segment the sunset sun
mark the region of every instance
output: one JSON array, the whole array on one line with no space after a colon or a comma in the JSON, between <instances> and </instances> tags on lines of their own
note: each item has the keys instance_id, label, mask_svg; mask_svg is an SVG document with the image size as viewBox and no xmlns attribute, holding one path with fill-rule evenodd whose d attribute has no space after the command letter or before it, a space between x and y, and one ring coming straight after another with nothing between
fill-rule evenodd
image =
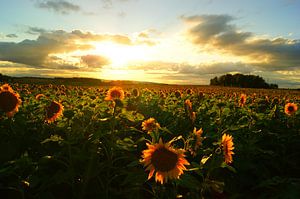
<instances>
[{"instance_id":1,"label":"sunset sun","mask_svg":"<svg viewBox=\"0 0 300 199\"><path fill-rule=\"evenodd\" d=\"M118 44L110 42L94 42L93 45L95 46L95 50L92 52L106 57L110 60L110 66L113 68L123 68L127 66L131 63L129 62L142 61L147 61L149 57L147 57L150 48L144 45L137 45L135 46Z\"/></svg>"}]
</instances>

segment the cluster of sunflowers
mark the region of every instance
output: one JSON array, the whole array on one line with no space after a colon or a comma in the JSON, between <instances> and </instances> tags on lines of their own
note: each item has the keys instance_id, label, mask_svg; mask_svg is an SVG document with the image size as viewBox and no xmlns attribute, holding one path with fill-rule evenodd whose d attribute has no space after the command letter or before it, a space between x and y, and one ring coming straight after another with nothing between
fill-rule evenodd
<instances>
[{"instance_id":1,"label":"cluster of sunflowers","mask_svg":"<svg viewBox=\"0 0 300 199\"><path fill-rule=\"evenodd\" d=\"M0 110L1 110L6 113L7 117L13 117L15 113L17 113L19 109L19 107L22 103L22 101L19 94L13 90L9 84L5 84L0 87ZM57 118L61 116L63 112L63 107L61 103L55 101L51 101L50 105L45 107L45 122L49 123L54 122ZM39 100L43 97L47 97L43 94L39 94L35 96L36 100Z\"/></svg>"},{"instance_id":2,"label":"cluster of sunflowers","mask_svg":"<svg viewBox=\"0 0 300 199\"><path fill-rule=\"evenodd\" d=\"M165 184L170 181L180 179L185 172L189 171L193 171L197 169L193 164L193 160L200 157L201 159L196 161L204 164L212 155L205 156L197 154L202 150L203 142L205 139L206 130L197 120L199 109L196 112L197 105L188 96L196 96L193 100L198 99L199 101L204 98L205 94L191 89L187 89L183 91L177 90L171 90L171 95L174 95L177 101L182 101L183 106L181 106L189 124L190 135L186 136L178 136L172 135L170 141L167 141L163 134L166 130L156 117L148 117L139 124L139 128L146 134L144 136L151 139L146 139L146 145L145 149L138 152L141 153L139 162L145 169L148 173L148 181L154 176L156 183ZM5 113L6 117L11 118L17 113L22 103L20 95L7 84L0 86L0 111ZM229 165L233 163L233 156L238 148L233 141L233 136L227 131L221 131L217 141L213 143L214 147L213 153L220 155L224 164ZM109 108L114 108L113 114L115 114L115 108L122 105L123 101L129 98L137 100L141 94L138 89L132 89L131 92L124 91L121 87L112 87L106 91L104 99L105 102L110 104ZM63 116L64 107L62 102L48 99L47 95L40 93L35 96L35 100L39 101L45 99L44 114L44 120L46 124L53 123L59 118ZM255 101L256 94L250 96L245 93L240 93L235 96L238 100L234 101L238 108L244 110L250 100ZM285 102L285 106L281 106L287 117L292 117L297 112L298 108L297 104L292 102ZM169 91L162 90L160 91L154 91L147 89L143 89L144 94L155 95L163 99L167 96ZM220 115L225 102L216 102ZM178 140L182 140L184 144L179 147L175 144ZM264 101L272 102L267 96ZM135 109L134 105L130 104L130 108ZM211 96L218 96L214 93L211 93ZM183 98L184 93L187 95ZM145 102L150 99L146 98Z\"/></svg>"}]
</instances>

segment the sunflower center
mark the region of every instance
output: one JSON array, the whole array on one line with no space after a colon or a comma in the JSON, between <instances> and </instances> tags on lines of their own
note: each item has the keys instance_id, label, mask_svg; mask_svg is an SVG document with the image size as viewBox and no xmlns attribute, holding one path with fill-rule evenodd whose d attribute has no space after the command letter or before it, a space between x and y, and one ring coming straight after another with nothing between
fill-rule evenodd
<instances>
[{"instance_id":1,"label":"sunflower center","mask_svg":"<svg viewBox=\"0 0 300 199\"><path fill-rule=\"evenodd\" d=\"M13 111L16 107L18 103L18 98L12 93L8 91L5 91L0 93L0 109L1 109L5 112L9 112Z\"/></svg>"},{"instance_id":2,"label":"sunflower center","mask_svg":"<svg viewBox=\"0 0 300 199\"><path fill-rule=\"evenodd\" d=\"M114 89L111 93L111 97L115 99L116 98L120 98L121 97L121 93L119 91L115 90Z\"/></svg>"},{"instance_id":3,"label":"sunflower center","mask_svg":"<svg viewBox=\"0 0 300 199\"><path fill-rule=\"evenodd\" d=\"M289 106L288 109L289 112L293 112L294 111L294 107L293 106Z\"/></svg>"},{"instance_id":4,"label":"sunflower center","mask_svg":"<svg viewBox=\"0 0 300 199\"><path fill-rule=\"evenodd\" d=\"M175 168L177 164L178 160L178 155L175 153L166 149L167 148L160 148L156 150L155 150L153 154L152 155L151 163L154 165L155 169L162 172L166 172L171 170Z\"/></svg>"},{"instance_id":5,"label":"sunflower center","mask_svg":"<svg viewBox=\"0 0 300 199\"><path fill-rule=\"evenodd\" d=\"M58 104L54 102L50 103L52 104L47 108L47 117L50 118L54 116L54 115L60 111L60 107L59 104Z\"/></svg>"}]
</instances>

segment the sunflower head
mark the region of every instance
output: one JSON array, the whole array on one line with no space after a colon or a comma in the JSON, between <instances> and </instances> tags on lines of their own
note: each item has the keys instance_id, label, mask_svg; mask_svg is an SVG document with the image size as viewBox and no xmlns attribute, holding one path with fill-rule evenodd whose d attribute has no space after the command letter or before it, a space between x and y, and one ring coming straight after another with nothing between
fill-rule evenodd
<instances>
[{"instance_id":1,"label":"sunflower head","mask_svg":"<svg viewBox=\"0 0 300 199\"><path fill-rule=\"evenodd\" d=\"M152 132L160 128L160 124L157 122L156 121L154 118L150 118L142 122L142 130L149 132L147 133Z\"/></svg>"},{"instance_id":2,"label":"sunflower head","mask_svg":"<svg viewBox=\"0 0 300 199\"><path fill-rule=\"evenodd\" d=\"M181 98L182 95L180 91L178 90L176 90L175 93L176 98Z\"/></svg>"},{"instance_id":3,"label":"sunflower head","mask_svg":"<svg viewBox=\"0 0 300 199\"><path fill-rule=\"evenodd\" d=\"M153 175L156 171L155 178L156 182L163 184L169 180L167 179L177 179L183 174L186 169L185 165L189 165L189 162L185 158L183 149L175 149L169 145L171 143L163 143L162 139L160 139L158 144L147 144L148 149L143 151L141 163L147 168L145 169L150 171L148 178L149 180Z\"/></svg>"},{"instance_id":4,"label":"sunflower head","mask_svg":"<svg viewBox=\"0 0 300 199\"><path fill-rule=\"evenodd\" d=\"M232 155L234 154L233 150L234 148L233 139L231 135L223 134L222 139L222 147L225 159L226 164L227 163L231 163L233 161L232 159Z\"/></svg>"},{"instance_id":5,"label":"sunflower head","mask_svg":"<svg viewBox=\"0 0 300 199\"><path fill-rule=\"evenodd\" d=\"M201 127L198 131L195 127L193 131L193 136L195 140L195 144L194 147L192 147L189 149L192 155L195 156L196 154L196 152L202 144L203 139L205 138L202 137L203 131Z\"/></svg>"},{"instance_id":6,"label":"sunflower head","mask_svg":"<svg viewBox=\"0 0 300 199\"><path fill-rule=\"evenodd\" d=\"M285 106L285 113L288 115L293 115L298 109L297 105L293 103L287 103Z\"/></svg>"},{"instance_id":7,"label":"sunflower head","mask_svg":"<svg viewBox=\"0 0 300 199\"><path fill-rule=\"evenodd\" d=\"M57 118L61 116L63 112L63 108L62 104L58 103L60 102L52 101L50 105L47 107L46 108L46 122L50 123L55 121Z\"/></svg>"},{"instance_id":8,"label":"sunflower head","mask_svg":"<svg viewBox=\"0 0 300 199\"><path fill-rule=\"evenodd\" d=\"M8 117L12 117L16 112L18 112L19 105L20 105L22 101L21 100L19 94L14 92L13 90L8 84L4 84L0 89L0 109L5 112Z\"/></svg>"},{"instance_id":9,"label":"sunflower head","mask_svg":"<svg viewBox=\"0 0 300 199\"><path fill-rule=\"evenodd\" d=\"M133 96L138 97L140 94L138 89L134 88L132 91Z\"/></svg>"},{"instance_id":10,"label":"sunflower head","mask_svg":"<svg viewBox=\"0 0 300 199\"><path fill-rule=\"evenodd\" d=\"M13 90L9 84L5 84L1 86L0 89L0 90L5 91L9 91L13 92Z\"/></svg>"},{"instance_id":11,"label":"sunflower head","mask_svg":"<svg viewBox=\"0 0 300 199\"><path fill-rule=\"evenodd\" d=\"M239 102L240 106L244 106L246 102L247 98L246 94L241 94Z\"/></svg>"},{"instance_id":12,"label":"sunflower head","mask_svg":"<svg viewBox=\"0 0 300 199\"><path fill-rule=\"evenodd\" d=\"M192 104L190 100L188 99L186 100L185 101L185 109L190 112L192 111Z\"/></svg>"},{"instance_id":13,"label":"sunflower head","mask_svg":"<svg viewBox=\"0 0 300 199\"><path fill-rule=\"evenodd\" d=\"M193 93L193 90L191 89L187 89L186 92L189 96L190 95Z\"/></svg>"},{"instance_id":14,"label":"sunflower head","mask_svg":"<svg viewBox=\"0 0 300 199\"><path fill-rule=\"evenodd\" d=\"M110 89L109 89L107 94L105 98L105 100L109 100L110 101L120 99L118 100L123 100L125 95L123 89L119 87L114 87Z\"/></svg>"},{"instance_id":15,"label":"sunflower head","mask_svg":"<svg viewBox=\"0 0 300 199\"><path fill-rule=\"evenodd\" d=\"M35 97L36 100L39 100L43 97L45 97L45 95L40 93L41 94L37 94Z\"/></svg>"}]
</instances>

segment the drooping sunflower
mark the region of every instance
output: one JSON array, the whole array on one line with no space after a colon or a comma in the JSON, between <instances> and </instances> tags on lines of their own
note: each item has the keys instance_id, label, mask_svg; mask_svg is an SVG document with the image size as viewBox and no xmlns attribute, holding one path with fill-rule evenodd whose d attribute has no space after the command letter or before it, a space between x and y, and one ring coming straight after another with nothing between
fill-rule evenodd
<instances>
[{"instance_id":1,"label":"drooping sunflower","mask_svg":"<svg viewBox=\"0 0 300 199\"><path fill-rule=\"evenodd\" d=\"M244 106L246 103L247 98L246 94L241 94L239 102L240 106Z\"/></svg>"},{"instance_id":2,"label":"drooping sunflower","mask_svg":"<svg viewBox=\"0 0 300 199\"><path fill-rule=\"evenodd\" d=\"M201 137L203 133L203 131L201 127L198 131L196 128L194 128L193 133L196 137L196 146L200 146L203 138Z\"/></svg>"},{"instance_id":3,"label":"drooping sunflower","mask_svg":"<svg viewBox=\"0 0 300 199\"><path fill-rule=\"evenodd\" d=\"M192 112L192 104L190 100L188 99L186 100L185 101L185 108L188 112Z\"/></svg>"},{"instance_id":4,"label":"drooping sunflower","mask_svg":"<svg viewBox=\"0 0 300 199\"><path fill-rule=\"evenodd\" d=\"M232 156L235 153L233 152L234 146L233 139L231 135L223 134L222 139L222 147L225 159L226 164L227 163L231 163L233 161Z\"/></svg>"},{"instance_id":5,"label":"drooping sunflower","mask_svg":"<svg viewBox=\"0 0 300 199\"><path fill-rule=\"evenodd\" d=\"M180 149L175 149L171 147L169 142L164 144L161 138L158 144L151 144L147 143L148 149L143 151L141 163L145 166L147 171L150 171L148 178L149 180L153 175L156 171L155 177L155 181L162 184L166 183L170 179L177 179L183 174L186 169L185 165L189 165L189 162L185 159L184 150Z\"/></svg>"},{"instance_id":6,"label":"drooping sunflower","mask_svg":"<svg viewBox=\"0 0 300 199\"><path fill-rule=\"evenodd\" d=\"M288 115L293 115L298 109L297 105L294 103L287 103L285 106L285 113Z\"/></svg>"},{"instance_id":7,"label":"drooping sunflower","mask_svg":"<svg viewBox=\"0 0 300 199\"><path fill-rule=\"evenodd\" d=\"M193 112L192 108L192 104L190 100L188 99L186 99L184 105L185 103L185 110L192 122L194 123L196 118L196 112Z\"/></svg>"},{"instance_id":8,"label":"drooping sunflower","mask_svg":"<svg viewBox=\"0 0 300 199\"><path fill-rule=\"evenodd\" d=\"M110 89L109 89L105 98L105 100L110 100L108 101L119 99L119 100L123 100L125 95L124 96L124 92L122 88L118 87L114 87Z\"/></svg>"},{"instance_id":9,"label":"drooping sunflower","mask_svg":"<svg viewBox=\"0 0 300 199\"><path fill-rule=\"evenodd\" d=\"M8 117L11 117L17 112L19 107L22 102L18 93L15 93L13 89L7 84L4 84L4 85L0 87L0 109L5 112Z\"/></svg>"},{"instance_id":10,"label":"drooping sunflower","mask_svg":"<svg viewBox=\"0 0 300 199\"><path fill-rule=\"evenodd\" d=\"M196 154L198 149L201 147L202 143L202 141L205 139L202 137L203 131L201 127L198 131L195 127L193 131L193 136L195 140L195 143L193 148L192 146L189 150L191 154L191 155L195 156L198 154Z\"/></svg>"},{"instance_id":11,"label":"drooping sunflower","mask_svg":"<svg viewBox=\"0 0 300 199\"><path fill-rule=\"evenodd\" d=\"M152 132L158 129L159 127L160 129L160 124L157 122L156 121L154 118L150 118L142 122L142 130L149 132Z\"/></svg>"},{"instance_id":12,"label":"drooping sunflower","mask_svg":"<svg viewBox=\"0 0 300 199\"><path fill-rule=\"evenodd\" d=\"M52 101L50 105L47 107L46 108L46 122L50 123L55 121L56 119L62 115L63 111L63 105L61 103L54 101Z\"/></svg>"}]
</instances>

